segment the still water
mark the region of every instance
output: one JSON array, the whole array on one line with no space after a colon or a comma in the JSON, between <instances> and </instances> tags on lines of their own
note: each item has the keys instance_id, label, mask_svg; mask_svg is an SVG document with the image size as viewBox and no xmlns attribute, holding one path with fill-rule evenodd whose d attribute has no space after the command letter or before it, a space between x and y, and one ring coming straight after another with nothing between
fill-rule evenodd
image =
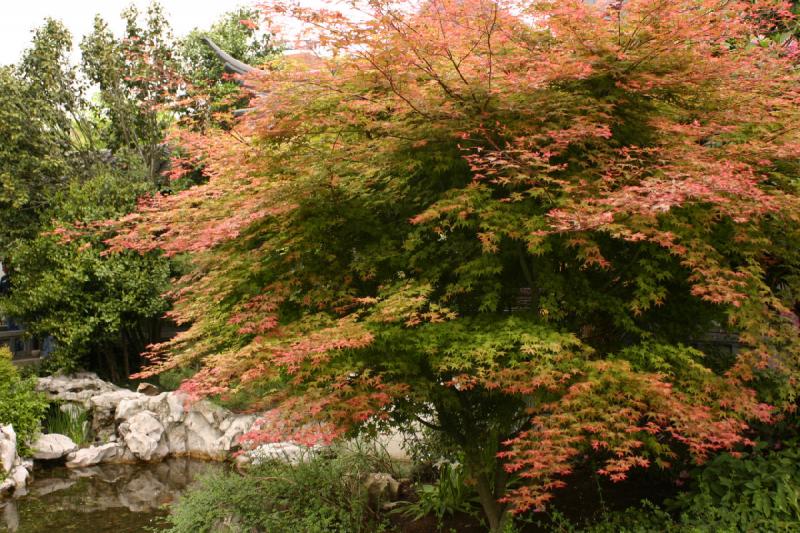
<instances>
[{"instance_id":1,"label":"still water","mask_svg":"<svg viewBox=\"0 0 800 533\"><path fill-rule=\"evenodd\" d=\"M63 467L40 468L34 471L35 480L28 486L28 495L0 502L0 531L18 533L47 533L64 532L97 533L130 533L163 530L168 507L200 474L224 468L221 464L205 462L186 458L173 458L161 463L149 465L102 465L81 469L67 469Z\"/></svg>"}]
</instances>

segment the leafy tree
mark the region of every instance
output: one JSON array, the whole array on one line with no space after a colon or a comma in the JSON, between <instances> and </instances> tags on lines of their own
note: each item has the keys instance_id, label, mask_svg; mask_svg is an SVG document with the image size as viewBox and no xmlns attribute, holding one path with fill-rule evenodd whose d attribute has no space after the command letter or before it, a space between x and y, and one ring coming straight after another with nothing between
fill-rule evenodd
<instances>
[{"instance_id":1,"label":"leafy tree","mask_svg":"<svg viewBox=\"0 0 800 533\"><path fill-rule=\"evenodd\" d=\"M230 110L248 107L249 98L232 77L224 72L223 64L203 39L207 37L236 59L252 65L261 65L275 58L276 49L270 33L260 29L261 14L257 10L249 8L240 8L225 14L206 31L196 28L180 41L180 51L184 78L188 83L195 108L190 115L196 126L202 127L211 123L217 123L227 127L231 126Z\"/></svg>"},{"instance_id":2,"label":"leafy tree","mask_svg":"<svg viewBox=\"0 0 800 533\"><path fill-rule=\"evenodd\" d=\"M764 14L784 7L779 1L637 0L591 4L577 0L525 3L435 0L415 6L379 0L363 7L367 20L277 4L275 9L313 25L330 54L327 58L304 58L259 76L263 97L235 134L184 132L184 148L204 164L208 182L173 196L156 198L122 222L115 248L192 255L195 269L177 282L174 316L191 328L154 352L153 373L200 361L205 367L182 387L198 395L256 394L256 407L268 409L263 431L248 435L253 442L285 438L320 441L387 425L423 424L439 432L461 455L466 473L473 479L491 530L502 531L511 511L541 508L579 463L592 456L601 473L621 482L631 469L674 464L750 444L745 434L751 421L769 422L775 410L794 405L798 365L798 190L797 70L783 47L754 39L769 29ZM715 324L738 334L741 350L726 359L686 347Z\"/></svg>"},{"instance_id":3,"label":"leafy tree","mask_svg":"<svg viewBox=\"0 0 800 533\"><path fill-rule=\"evenodd\" d=\"M73 124L79 124L80 107L75 71L68 65L68 56L71 46L71 36L61 23L48 19L34 34L32 47L26 52L17 67L3 67L0 72L0 217L2 228L0 232L1 246L5 249L13 239L34 235L44 221L40 218L53 194L75 174L81 160L80 144L73 134Z\"/></svg>"},{"instance_id":4,"label":"leafy tree","mask_svg":"<svg viewBox=\"0 0 800 533\"><path fill-rule=\"evenodd\" d=\"M100 103L98 114L107 120L107 126L103 131L104 143L118 159L126 161L138 172L144 173L155 186L162 185L162 175L168 155L164 142L165 134L174 117L165 106L174 101L181 87L175 57L175 44L161 5L154 2L147 8L142 26L140 12L132 5L121 14L127 25L123 38L116 38L99 16L95 18L93 31L82 40L81 45L83 70L88 80L98 86Z\"/></svg>"},{"instance_id":5,"label":"leafy tree","mask_svg":"<svg viewBox=\"0 0 800 533\"><path fill-rule=\"evenodd\" d=\"M0 207L0 215L9 220L3 260L13 288L0 302L4 313L25 324L31 334L56 337L58 365L68 369L85 365L119 381L139 367L138 354L159 336L158 319L168 307L161 296L171 271L170 263L156 255L106 256L101 236L85 236L85 228L99 220L121 216L135 209L137 198L151 193L163 183L162 171L166 156L164 138L170 115L159 109L172 96L162 93L163 76L173 75L167 70L172 52L168 28L158 5L151 6L144 29L137 25L138 14L133 8L123 13L127 23L126 38L118 41L98 19L94 33L83 41L85 75L101 89L97 103L87 102L85 82L67 60L71 37L61 24L49 20L34 33L34 46L24 53L18 68L3 78L10 88L2 94L8 118L1 127L10 131L0 150L7 150L9 201Z\"/></svg>"},{"instance_id":6,"label":"leafy tree","mask_svg":"<svg viewBox=\"0 0 800 533\"><path fill-rule=\"evenodd\" d=\"M49 211L58 226L56 230L19 242L14 246L9 275L13 283L12 292L2 301L4 312L25 324L30 333L43 337L50 335L57 341L57 366L70 370L83 366L97 370L117 382L125 379L140 366L139 355L147 345L159 339L159 319L168 308L162 294L167 289L171 268L169 262L153 254L142 256L136 253L105 255L102 237L86 238L80 230L72 239L71 231L78 230L91 222L121 215L134 209L138 196L150 191L147 182L129 181L126 175L101 174L81 183L73 183L59 197L57 207Z\"/></svg>"}]
</instances>

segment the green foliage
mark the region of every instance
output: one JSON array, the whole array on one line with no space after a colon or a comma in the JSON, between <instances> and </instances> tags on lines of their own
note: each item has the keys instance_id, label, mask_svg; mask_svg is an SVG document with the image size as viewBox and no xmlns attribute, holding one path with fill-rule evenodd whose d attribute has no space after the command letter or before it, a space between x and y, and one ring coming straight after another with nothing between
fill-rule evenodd
<instances>
[{"instance_id":1,"label":"green foliage","mask_svg":"<svg viewBox=\"0 0 800 533\"><path fill-rule=\"evenodd\" d=\"M51 128L47 115L48 104L42 95L32 96L27 82L19 77L9 67L1 67L0 72L0 218L2 229L2 237L5 242L20 235L29 235L38 228L40 218L34 207L42 203L61 182L63 174L68 170L67 163L61 155L67 150L64 138Z\"/></svg>"},{"instance_id":2,"label":"green foliage","mask_svg":"<svg viewBox=\"0 0 800 533\"><path fill-rule=\"evenodd\" d=\"M11 361L12 357L11 352L3 346L0 350L0 424L11 424L16 432L18 453L25 456L30 452L29 446L40 430L42 420L46 412L48 405L44 395L35 391L36 380L32 377L24 379L20 377L15 367Z\"/></svg>"},{"instance_id":3,"label":"green foliage","mask_svg":"<svg viewBox=\"0 0 800 533\"><path fill-rule=\"evenodd\" d=\"M696 471L692 485L661 508L644 500L641 505L620 511L603 513L598 520L575 524L557 512L551 514L548 520L536 519L537 524L551 531L567 533L648 533L654 531L685 533L789 532L796 531L800 520L800 453L793 446L782 451L754 452L740 459L724 453Z\"/></svg>"},{"instance_id":4,"label":"green foliage","mask_svg":"<svg viewBox=\"0 0 800 533\"><path fill-rule=\"evenodd\" d=\"M189 367L190 368L179 368L159 374L158 379L158 384L161 389L167 391L173 391L178 389L183 381L189 378L196 373L197 369Z\"/></svg>"},{"instance_id":5,"label":"green foliage","mask_svg":"<svg viewBox=\"0 0 800 533\"><path fill-rule=\"evenodd\" d=\"M86 365L118 381L140 367L138 356L147 344L157 340L156 320L168 307L161 296L171 272L169 263L155 254L105 255L104 235L84 236L86 227L133 211L139 197L156 192L166 154L162 145L165 129L171 119L153 107L164 102L161 73L171 54L168 26L157 4L150 7L144 27L138 24L138 13L133 9L126 11L126 38L120 41L111 35L102 21L98 21L94 33L83 41L83 77L68 61L73 39L60 23L48 20L34 32L33 46L24 53L17 68L0 71L0 222L0 256L11 281L11 291L0 297L3 313L25 324L27 329L41 337L52 335L57 342L57 351L45 366L70 371ZM88 101L86 81L99 85L99 96L92 102Z\"/></svg>"},{"instance_id":6,"label":"green foliage","mask_svg":"<svg viewBox=\"0 0 800 533\"><path fill-rule=\"evenodd\" d=\"M166 160L164 141L166 130L173 121L173 116L163 111L162 106L176 96L180 84L171 29L161 5L154 1L142 15L133 5L123 12L122 17L125 23L125 32L123 38L116 38L104 20L97 16L94 22L93 31L81 40L82 68L87 79L99 87L99 103L95 113L107 120L99 133L104 145L112 151L117 159L134 166L137 175L155 186L163 183L162 173Z\"/></svg>"},{"instance_id":7,"label":"green foliage","mask_svg":"<svg viewBox=\"0 0 800 533\"><path fill-rule=\"evenodd\" d=\"M51 404L45 420L45 424L48 433L55 433L67 436L78 445L82 445L90 442L91 436L89 419L87 410L78 406L70 405L63 406L59 404Z\"/></svg>"},{"instance_id":8,"label":"green foliage","mask_svg":"<svg viewBox=\"0 0 800 533\"><path fill-rule=\"evenodd\" d=\"M656 532L671 533L688 532L691 531L680 527L669 513L647 501L643 501L641 507L633 507L623 511L606 513L596 522L579 524L571 521L559 512L553 512L545 519L539 518L528 521L536 524L544 530L556 533L649 533ZM702 533L699 530L693 533Z\"/></svg>"},{"instance_id":9,"label":"green foliage","mask_svg":"<svg viewBox=\"0 0 800 533\"><path fill-rule=\"evenodd\" d=\"M59 354L70 360L87 362L96 367L98 362L91 359L107 356L116 359L125 350L141 350L147 342L148 324L167 309L161 294L167 287L170 271L168 263L155 256L141 256L137 254L104 255L102 244L64 243L54 236L42 236L33 240L20 243L15 247L13 269L14 291L2 301L5 312L25 322L32 334L51 335L57 340ZM107 369L114 379L120 378L118 373L130 368Z\"/></svg>"},{"instance_id":10,"label":"green foliage","mask_svg":"<svg viewBox=\"0 0 800 533\"><path fill-rule=\"evenodd\" d=\"M172 509L170 533L207 533L221 531L232 532L258 530L274 533L370 533L384 531L383 527L369 509L362 477L370 472L370 461L360 454L341 453L333 457L314 455L295 465L279 462L271 462L249 469L243 474L229 473L212 475L201 479Z\"/></svg>"},{"instance_id":11,"label":"green foliage","mask_svg":"<svg viewBox=\"0 0 800 533\"><path fill-rule=\"evenodd\" d=\"M792 446L782 451L763 453L756 452L743 458L736 458L728 454L721 454L701 470L695 479L696 485L692 491L680 495L673 504L681 511L682 522L689 526L706 528L710 531L793 531L800 522L800 453Z\"/></svg>"},{"instance_id":12,"label":"green foliage","mask_svg":"<svg viewBox=\"0 0 800 533\"><path fill-rule=\"evenodd\" d=\"M223 14L208 30L194 29L180 42L180 51L187 77L195 83L207 83L222 82L224 71L222 62L203 41L202 37L209 37L223 50L235 58L257 67L275 56L276 49L269 33L259 29L259 23L262 17L257 9L242 7Z\"/></svg>"},{"instance_id":13,"label":"green foliage","mask_svg":"<svg viewBox=\"0 0 800 533\"><path fill-rule=\"evenodd\" d=\"M435 516L441 529L445 517L457 513L475 514L477 510L476 494L474 488L470 486L463 465L444 462L439 467L439 478L433 483L425 483L418 485L416 493L417 501L404 506L399 509L403 513L417 520L429 515Z\"/></svg>"},{"instance_id":14,"label":"green foliage","mask_svg":"<svg viewBox=\"0 0 800 533\"><path fill-rule=\"evenodd\" d=\"M238 84L225 76L224 65L204 41L203 37L208 37L223 50L235 58L248 64L258 66L275 57L277 50L269 33L259 29L260 14L258 10L250 8L240 8L222 15L208 30L195 29L182 39L178 47L185 78L191 83L190 93L195 99L190 116L197 127L214 123L227 127L232 126L232 118L229 113L234 109L247 107L248 97L243 94Z\"/></svg>"}]
</instances>

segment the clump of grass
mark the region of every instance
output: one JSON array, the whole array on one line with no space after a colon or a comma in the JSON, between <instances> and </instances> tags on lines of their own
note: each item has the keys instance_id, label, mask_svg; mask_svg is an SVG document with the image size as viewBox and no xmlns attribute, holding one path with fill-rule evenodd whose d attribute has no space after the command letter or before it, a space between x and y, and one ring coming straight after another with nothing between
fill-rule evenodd
<instances>
[{"instance_id":1,"label":"clump of grass","mask_svg":"<svg viewBox=\"0 0 800 533\"><path fill-rule=\"evenodd\" d=\"M363 481L366 475L375 470L374 458L355 450L336 449L310 453L297 463L269 460L248 469L240 474L229 472L202 477L171 509L168 533L200 533L254 531L268 531L272 533L378 533L388 531L388 525L369 507L369 496Z\"/></svg>"},{"instance_id":2,"label":"clump of grass","mask_svg":"<svg viewBox=\"0 0 800 533\"><path fill-rule=\"evenodd\" d=\"M79 445L87 444L90 440L90 425L87 411L81 407L73 405L63 406L56 404L52 404L46 419L46 426L49 433L56 433L64 435L68 437L74 442Z\"/></svg>"}]
</instances>

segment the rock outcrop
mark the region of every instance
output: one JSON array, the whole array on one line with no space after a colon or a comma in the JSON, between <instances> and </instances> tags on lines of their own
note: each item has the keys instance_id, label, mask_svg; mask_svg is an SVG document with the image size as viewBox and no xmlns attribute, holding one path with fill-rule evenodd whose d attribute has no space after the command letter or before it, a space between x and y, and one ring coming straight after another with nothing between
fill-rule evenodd
<instances>
[{"instance_id":1,"label":"rock outcrop","mask_svg":"<svg viewBox=\"0 0 800 533\"><path fill-rule=\"evenodd\" d=\"M166 442L163 438L166 430L154 413L147 411L141 411L122 423L119 427L119 432L128 448L136 458L145 461L150 461L162 459L170 452Z\"/></svg>"},{"instance_id":2,"label":"rock outcrop","mask_svg":"<svg viewBox=\"0 0 800 533\"><path fill-rule=\"evenodd\" d=\"M124 390L101 379L95 373L79 373L66 376L62 375L43 377L38 379L37 390L46 394L50 399L81 404L85 407L89 407L88 403L91 398L103 393Z\"/></svg>"},{"instance_id":3,"label":"rock outcrop","mask_svg":"<svg viewBox=\"0 0 800 533\"><path fill-rule=\"evenodd\" d=\"M30 478L33 465L32 461L22 459L17 453L17 437L15 431L11 425L0 426L0 468L2 468L2 482L0 482L0 494L7 494L22 495L27 493L26 487Z\"/></svg>"},{"instance_id":4,"label":"rock outcrop","mask_svg":"<svg viewBox=\"0 0 800 533\"><path fill-rule=\"evenodd\" d=\"M78 447L70 438L64 435L52 433L54 434L41 434L31 446L33 454L33 458L37 460L55 460L63 458L73 452L77 451Z\"/></svg>"},{"instance_id":5,"label":"rock outcrop","mask_svg":"<svg viewBox=\"0 0 800 533\"><path fill-rule=\"evenodd\" d=\"M125 451L124 447L118 443L113 442L107 444L80 449L68 456L66 466L72 468L82 468L96 465L102 463L119 461L123 456Z\"/></svg>"},{"instance_id":6,"label":"rock outcrop","mask_svg":"<svg viewBox=\"0 0 800 533\"><path fill-rule=\"evenodd\" d=\"M77 404L88 410L95 446L71 454L66 465L76 467L97 464L101 462L160 461L169 456L188 456L216 460L225 460L236 447L240 436L251 429L256 419L255 415L238 415L208 401L191 402L183 392L160 392L154 387L142 387L136 392L114 386L89 373L83 373L73 376L57 376L40 378L37 388L46 393L51 400L69 404Z\"/></svg>"}]
</instances>

